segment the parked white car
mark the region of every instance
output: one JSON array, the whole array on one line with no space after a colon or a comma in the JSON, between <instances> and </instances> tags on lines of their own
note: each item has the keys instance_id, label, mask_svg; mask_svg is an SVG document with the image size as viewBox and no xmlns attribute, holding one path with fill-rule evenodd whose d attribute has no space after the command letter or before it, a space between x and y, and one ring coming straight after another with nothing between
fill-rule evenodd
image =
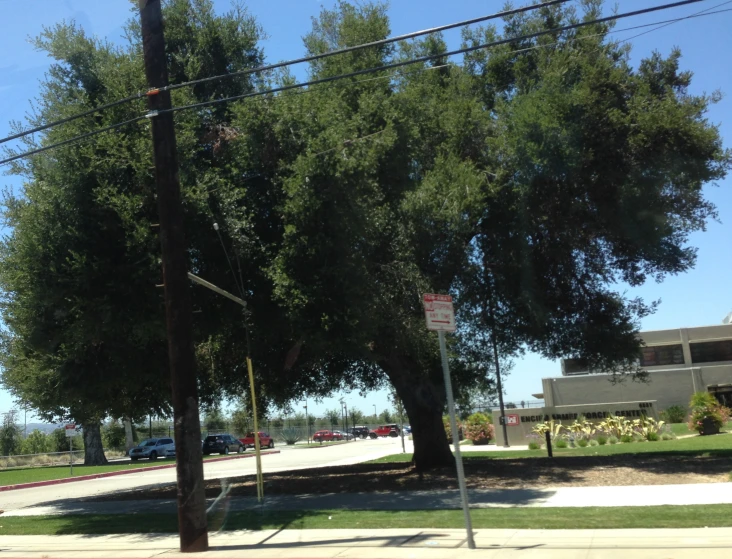
<instances>
[{"instance_id":1,"label":"parked white car","mask_svg":"<svg viewBox=\"0 0 732 559\"><path fill-rule=\"evenodd\" d=\"M174 440L171 438L150 438L142 441L135 447L130 450L129 455L131 460L135 461L141 458L147 458L151 460L155 460L159 457L165 457L170 448L175 448Z\"/></svg>"}]
</instances>

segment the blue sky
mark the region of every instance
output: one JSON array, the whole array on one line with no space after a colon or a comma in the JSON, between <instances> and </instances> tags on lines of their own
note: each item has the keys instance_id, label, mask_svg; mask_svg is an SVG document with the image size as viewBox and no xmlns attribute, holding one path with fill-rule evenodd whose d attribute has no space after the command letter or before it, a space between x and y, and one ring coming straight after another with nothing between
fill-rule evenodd
<instances>
[{"instance_id":1,"label":"blue sky","mask_svg":"<svg viewBox=\"0 0 732 559\"><path fill-rule=\"evenodd\" d=\"M121 41L123 24L132 14L130 0L107 0L100 2L73 0L0 0L3 17L0 23L0 138L8 134L10 120L22 120L29 108L36 86L49 64L48 58L34 50L28 39L54 23L73 19L89 33L116 43ZM716 324L732 309L729 285L732 269L729 246L732 218L732 179L706 188L706 196L718 206L720 223L710 222L707 232L692 235L690 244L699 248L696 268L685 274L668 278L661 284L649 283L639 288L627 290L628 295L661 300L660 310L643 321L642 329L657 329ZM732 36L729 32L732 12L680 22L633 39L633 64L656 49L665 55L675 46L682 48L682 68L694 71L692 93L721 91L726 95L709 113L709 121L719 125L724 139L732 138L732 75L729 71L729 54L732 50ZM269 36L263 45L268 61L296 58L303 54L301 37L310 29L310 18L318 14L322 6L333 6L333 0L250 0L247 4ZM390 10L393 35L400 34L484 15L500 10L504 0L392 0ZM559 364L534 355L528 355L517 363L505 382L507 400L526 400L541 389L541 378L559 374ZM688 15L723 4L722 8L732 8L732 2L708 0L696 4L618 22L617 29ZM367 413L373 413L373 404L380 411L388 406L386 392L376 392L362 397L357 393L346 394L347 402ZM619 0L606 3L608 11L615 3L622 12L668 3L672 0ZM309 412L319 414L329 408L338 407L336 399L328 399L320 403L309 401ZM0 390L0 413L12 408L12 399L7 392ZM20 185L17 177L0 177L0 186ZM460 40L457 31L445 35L452 48ZM216 8L224 12L229 6L229 0L215 0ZM614 34L621 40L646 29ZM527 2L517 0L514 4L518 6Z\"/></svg>"}]
</instances>

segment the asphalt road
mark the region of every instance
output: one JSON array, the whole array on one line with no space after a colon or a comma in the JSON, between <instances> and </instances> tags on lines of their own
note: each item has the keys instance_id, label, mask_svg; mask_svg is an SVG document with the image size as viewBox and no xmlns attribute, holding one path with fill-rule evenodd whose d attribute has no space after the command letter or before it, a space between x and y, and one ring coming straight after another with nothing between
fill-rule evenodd
<instances>
[{"instance_id":1,"label":"asphalt road","mask_svg":"<svg viewBox=\"0 0 732 559\"><path fill-rule=\"evenodd\" d=\"M170 468L98 479L2 492L2 509L9 511L61 500L78 499L109 493L118 493L143 487L174 483L176 479L176 468ZM386 438L373 440L359 440L339 445L326 446L313 448L278 446L280 453L262 456L263 473L340 465L347 465L374 459L391 454L401 452L401 439ZM204 462L204 479L222 479L256 473L255 458L242 458L217 462ZM163 462L159 460L150 465L159 465Z\"/></svg>"}]
</instances>

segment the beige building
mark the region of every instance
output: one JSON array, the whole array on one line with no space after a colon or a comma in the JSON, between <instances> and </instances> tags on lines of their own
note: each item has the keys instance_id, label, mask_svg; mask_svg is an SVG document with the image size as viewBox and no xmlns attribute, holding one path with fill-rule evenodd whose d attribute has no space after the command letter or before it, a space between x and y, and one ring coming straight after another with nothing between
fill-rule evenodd
<instances>
[{"instance_id":1,"label":"beige building","mask_svg":"<svg viewBox=\"0 0 732 559\"><path fill-rule=\"evenodd\" d=\"M655 400L657 409L661 411L673 405L687 406L692 393L700 391L708 391L714 394L721 403L732 407L732 325L728 316L723 324L715 326L641 332L640 336L644 343L642 350L641 368L649 373L648 383L636 382L630 379L613 384L609 374L593 374L580 360L568 359L562 361L562 377L542 379L543 393L533 395L544 400L547 407L647 400Z\"/></svg>"}]
</instances>

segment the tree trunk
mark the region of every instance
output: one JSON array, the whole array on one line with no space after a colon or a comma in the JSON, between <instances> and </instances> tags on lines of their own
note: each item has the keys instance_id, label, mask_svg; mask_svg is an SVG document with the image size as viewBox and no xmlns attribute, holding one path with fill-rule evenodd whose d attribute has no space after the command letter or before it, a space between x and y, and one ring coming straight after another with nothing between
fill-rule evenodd
<instances>
[{"instance_id":1,"label":"tree trunk","mask_svg":"<svg viewBox=\"0 0 732 559\"><path fill-rule=\"evenodd\" d=\"M107 464L107 460L104 454L101 434L100 421L91 421L82 425L85 451L84 465L102 465Z\"/></svg>"},{"instance_id":2,"label":"tree trunk","mask_svg":"<svg viewBox=\"0 0 732 559\"><path fill-rule=\"evenodd\" d=\"M134 447L134 440L132 426L130 418L123 418L123 423L125 430L125 444L126 454L129 454L129 450Z\"/></svg>"},{"instance_id":3,"label":"tree trunk","mask_svg":"<svg viewBox=\"0 0 732 559\"><path fill-rule=\"evenodd\" d=\"M390 379L404 405L412 430L414 449L413 461L417 470L422 471L442 467L455 467L455 461L448 442L442 418L446 399L442 378L433 371L431 375L425 375L418 363L408 356L400 355L393 355L380 363Z\"/></svg>"}]
</instances>

